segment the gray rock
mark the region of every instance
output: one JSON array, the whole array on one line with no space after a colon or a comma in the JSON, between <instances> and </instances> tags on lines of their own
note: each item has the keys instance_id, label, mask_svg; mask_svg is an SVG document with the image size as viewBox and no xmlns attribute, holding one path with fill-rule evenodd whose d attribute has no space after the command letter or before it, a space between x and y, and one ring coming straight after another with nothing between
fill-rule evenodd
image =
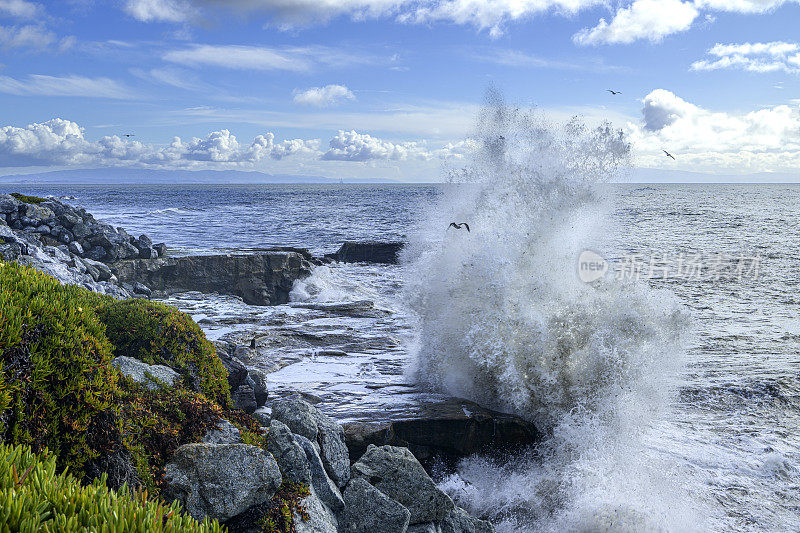
<instances>
[{"instance_id":1,"label":"gray rock","mask_svg":"<svg viewBox=\"0 0 800 533\"><path fill-rule=\"evenodd\" d=\"M253 413L258 407L253 389L248 384L244 384L231 391L231 397L234 404L240 409L249 414Z\"/></svg>"},{"instance_id":2,"label":"gray rock","mask_svg":"<svg viewBox=\"0 0 800 533\"><path fill-rule=\"evenodd\" d=\"M409 526L407 533L441 533L439 526L433 523L424 523L426 524L421 524Z\"/></svg>"},{"instance_id":3,"label":"gray rock","mask_svg":"<svg viewBox=\"0 0 800 533\"><path fill-rule=\"evenodd\" d=\"M254 391L256 402L259 407L265 405L268 399L267 379L265 374L260 370L253 368L248 368L248 384L250 384Z\"/></svg>"},{"instance_id":4,"label":"gray rock","mask_svg":"<svg viewBox=\"0 0 800 533\"><path fill-rule=\"evenodd\" d=\"M10 213L18 213L19 201L15 199L15 198L8 194L0 194L0 212L5 214Z\"/></svg>"},{"instance_id":5,"label":"gray rock","mask_svg":"<svg viewBox=\"0 0 800 533\"><path fill-rule=\"evenodd\" d=\"M409 524L410 512L405 507L390 498L364 480L358 478L351 481L344 492L345 509L339 516L340 533L406 533Z\"/></svg>"},{"instance_id":6,"label":"gray rock","mask_svg":"<svg viewBox=\"0 0 800 533\"><path fill-rule=\"evenodd\" d=\"M490 523L470 516L466 511L460 508L456 507L440 525L441 533L495 533L495 528Z\"/></svg>"},{"instance_id":7,"label":"gray rock","mask_svg":"<svg viewBox=\"0 0 800 533\"><path fill-rule=\"evenodd\" d=\"M254 506L268 501L283 482L275 459L260 448L243 444L189 444L180 447L165 468L165 479L168 484L163 494L166 498L179 501L187 512L197 519L209 517L223 521L231 518Z\"/></svg>"},{"instance_id":8,"label":"gray rock","mask_svg":"<svg viewBox=\"0 0 800 533\"><path fill-rule=\"evenodd\" d=\"M248 371L244 364L236 357L232 355L234 345L224 341L216 341L215 344L217 355L222 362L226 369L228 374L228 380L231 391L246 383Z\"/></svg>"},{"instance_id":9,"label":"gray rock","mask_svg":"<svg viewBox=\"0 0 800 533\"><path fill-rule=\"evenodd\" d=\"M164 257L166 253L167 249L167 248L166 244L162 243L158 243L153 245L154 249L158 252L158 257Z\"/></svg>"},{"instance_id":10,"label":"gray rock","mask_svg":"<svg viewBox=\"0 0 800 533\"><path fill-rule=\"evenodd\" d=\"M36 233L43 234L49 234L51 230L51 229L48 225L44 224L43 224L34 229L35 234Z\"/></svg>"},{"instance_id":11,"label":"gray rock","mask_svg":"<svg viewBox=\"0 0 800 533\"><path fill-rule=\"evenodd\" d=\"M202 443L219 444L233 444L242 443L240 431L232 424L227 420L223 419L218 423L216 428L208 431L202 438Z\"/></svg>"},{"instance_id":12,"label":"gray rock","mask_svg":"<svg viewBox=\"0 0 800 533\"><path fill-rule=\"evenodd\" d=\"M337 512L342 510L344 506L344 502L341 494L335 483L330 479L325 471L324 466L317 450L309 439L300 435L295 435L295 438L302 448L305 454L310 466L312 478L312 485L316 494L330 509Z\"/></svg>"},{"instance_id":13,"label":"gray rock","mask_svg":"<svg viewBox=\"0 0 800 533\"><path fill-rule=\"evenodd\" d=\"M39 221L56 216L51 209L41 205L21 203L18 209L21 217L25 217L34 221Z\"/></svg>"},{"instance_id":14,"label":"gray rock","mask_svg":"<svg viewBox=\"0 0 800 533\"><path fill-rule=\"evenodd\" d=\"M410 451L406 448L387 446L377 447L371 444L365 454L352 467L352 476L365 479L389 497L404 505L411 513L410 524L440 521L447 517L455 507L449 496L439 489Z\"/></svg>"},{"instance_id":15,"label":"gray rock","mask_svg":"<svg viewBox=\"0 0 800 533\"><path fill-rule=\"evenodd\" d=\"M307 520L303 520L299 515L295 514L294 518L295 520L294 524L296 533L338 533L338 527L337 520L334 513L323 503L312 488L310 495L303 499L303 504L309 516Z\"/></svg>"},{"instance_id":16,"label":"gray rock","mask_svg":"<svg viewBox=\"0 0 800 533\"><path fill-rule=\"evenodd\" d=\"M163 365L149 365L134 358L124 356L120 356L113 359L112 363L121 373L146 387L151 390L155 390L161 387L162 385L173 386L180 383L180 375L172 369Z\"/></svg>"},{"instance_id":17,"label":"gray rock","mask_svg":"<svg viewBox=\"0 0 800 533\"><path fill-rule=\"evenodd\" d=\"M283 398L272 403L272 418L280 421L287 425L293 433L303 436L312 441L316 441L318 433L317 418L315 414L318 410L307 402L298 398Z\"/></svg>"},{"instance_id":18,"label":"gray rock","mask_svg":"<svg viewBox=\"0 0 800 533\"><path fill-rule=\"evenodd\" d=\"M88 258L84 258L83 261L87 267L91 267L95 269L99 272L99 280L104 281L111 279L112 275L111 269L104 263Z\"/></svg>"},{"instance_id":19,"label":"gray rock","mask_svg":"<svg viewBox=\"0 0 800 533\"><path fill-rule=\"evenodd\" d=\"M332 419L317 409L313 408L314 417L318 428L317 441L320 447L320 454L327 473L339 487L344 487L350 479L351 473L349 456L342 427Z\"/></svg>"},{"instance_id":20,"label":"gray rock","mask_svg":"<svg viewBox=\"0 0 800 533\"><path fill-rule=\"evenodd\" d=\"M308 484L312 483L312 476L309 462L303 449L287 426L278 420L273 419L269 426L267 434L267 450L273 455L281 470L284 480Z\"/></svg>"},{"instance_id":21,"label":"gray rock","mask_svg":"<svg viewBox=\"0 0 800 533\"><path fill-rule=\"evenodd\" d=\"M68 248L70 252L74 254L79 256L83 255L84 251L82 246L79 242L75 241L69 243Z\"/></svg>"},{"instance_id":22,"label":"gray rock","mask_svg":"<svg viewBox=\"0 0 800 533\"><path fill-rule=\"evenodd\" d=\"M82 219L78 216L74 214L67 212L61 213L56 213L58 219L64 227L68 228L72 228L77 224L82 223ZM49 204L50 209L55 211Z\"/></svg>"},{"instance_id":23,"label":"gray rock","mask_svg":"<svg viewBox=\"0 0 800 533\"><path fill-rule=\"evenodd\" d=\"M90 235L90 231L88 227L82 222L76 222L71 228L71 230L76 239L80 240L84 239Z\"/></svg>"},{"instance_id":24,"label":"gray rock","mask_svg":"<svg viewBox=\"0 0 800 533\"><path fill-rule=\"evenodd\" d=\"M74 240L74 236L71 232L67 230L62 228L62 229L58 234L57 236L58 240L65 244L68 244Z\"/></svg>"},{"instance_id":25,"label":"gray rock","mask_svg":"<svg viewBox=\"0 0 800 533\"><path fill-rule=\"evenodd\" d=\"M103 247L99 246L92 246L91 248L85 251L85 257L94 261L100 262L103 259L107 257L107 252Z\"/></svg>"},{"instance_id":26,"label":"gray rock","mask_svg":"<svg viewBox=\"0 0 800 533\"><path fill-rule=\"evenodd\" d=\"M143 284L139 282L132 282L132 286L134 294L144 295L148 297L153 293L150 289Z\"/></svg>"}]
</instances>

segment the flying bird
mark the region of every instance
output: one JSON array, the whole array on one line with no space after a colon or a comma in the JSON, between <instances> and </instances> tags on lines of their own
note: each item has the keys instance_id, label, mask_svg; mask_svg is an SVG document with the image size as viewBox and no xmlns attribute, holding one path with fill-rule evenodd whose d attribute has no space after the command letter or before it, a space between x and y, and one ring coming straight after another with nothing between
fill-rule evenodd
<instances>
[{"instance_id":1,"label":"flying bird","mask_svg":"<svg viewBox=\"0 0 800 533\"><path fill-rule=\"evenodd\" d=\"M135 134L129 133L123 135L127 138L134 136L135 136Z\"/></svg>"},{"instance_id":2,"label":"flying bird","mask_svg":"<svg viewBox=\"0 0 800 533\"><path fill-rule=\"evenodd\" d=\"M606 90L611 93L613 95L621 94L621 91L616 91L608 89Z\"/></svg>"},{"instance_id":3,"label":"flying bird","mask_svg":"<svg viewBox=\"0 0 800 533\"><path fill-rule=\"evenodd\" d=\"M676 160L676 158L671 154L665 150L662 149L662 150L666 155L674 160Z\"/></svg>"},{"instance_id":4,"label":"flying bird","mask_svg":"<svg viewBox=\"0 0 800 533\"><path fill-rule=\"evenodd\" d=\"M460 224L452 222L451 222L448 228L449 230L449 227L453 227L457 229L462 229L462 226L465 227L468 232L470 232L470 228L468 224L465 222L460 223Z\"/></svg>"}]
</instances>

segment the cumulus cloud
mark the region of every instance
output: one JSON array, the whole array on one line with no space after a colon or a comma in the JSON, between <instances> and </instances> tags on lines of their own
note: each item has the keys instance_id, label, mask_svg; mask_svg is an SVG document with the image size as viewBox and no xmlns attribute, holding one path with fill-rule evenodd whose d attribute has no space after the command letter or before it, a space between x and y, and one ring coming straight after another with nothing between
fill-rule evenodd
<instances>
[{"instance_id":1,"label":"cumulus cloud","mask_svg":"<svg viewBox=\"0 0 800 533\"><path fill-rule=\"evenodd\" d=\"M350 89L343 85L332 84L322 87L313 87L303 91L296 91L293 100L296 103L303 105L309 105L319 107L325 107L337 104L344 100L354 100L355 96Z\"/></svg>"},{"instance_id":2,"label":"cumulus cloud","mask_svg":"<svg viewBox=\"0 0 800 533\"><path fill-rule=\"evenodd\" d=\"M794 3L798 3L798 0L695 0L695 4L699 7L722 11L744 13L765 13L773 10L785 4Z\"/></svg>"},{"instance_id":3,"label":"cumulus cloud","mask_svg":"<svg viewBox=\"0 0 800 533\"><path fill-rule=\"evenodd\" d=\"M194 17L197 11L190 1L176 0L127 0L124 5L124 8L127 13L138 20L145 22L157 21L162 22L184 22Z\"/></svg>"},{"instance_id":4,"label":"cumulus cloud","mask_svg":"<svg viewBox=\"0 0 800 533\"><path fill-rule=\"evenodd\" d=\"M0 14L3 14L22 19L32 19L40 13L40 7L38 4L24 0L0 0Z\"/></svg>"},{"instance_id":5,"label":"cumulus cloud","mask_svg":"<svg viewBox=\"0 0 800 533\"><path fill-rule=\"evenodd\" d=\"M692 3L678 0L636 0L629 7L618 10L610 22L602 18L594 28L581 30L573 38L576 43L584 45L594 45L606 43L622 43L626 44L641 39L648 39L652 41L659 41L668 35L688 29L699 13Z\"/></svg>"},{"instance_id":6,"label":"cumulus cloud","mask_svg":"<svg viewBox=\"0 0 800 533\"><path fill-rule=\"evenodd\" d=\"M461 159L474 147L474 141L467 140L456 143L449 143L440 149L429 149L426 142L401 142L397 143L385 140L366 134L361 134L354 130L348 131L340 130L329 142L329 149L321 155L321 159L331 161L341 161L362 162L383 160L384 161L428 160L436 158L443 159Z\"/></svg>"},{"instance_id":7,"label":"cumulus cloud","mask_svg":"<svg viewBox=\"0 0 800 533\"><path fill-rule=\"evenodd\" d=\"M91 78L74 75L65 76L31 75L26 79L22 80L7 76L0 76L0 92L10 94L25 96L35 95L50 96L63 96L86 97L120 99L128 99L135 96L129 90L115 81L108 78Z\"/></svg>"},{"instance_id":8,"label":"cumulus cloud","mask_svg":"<svg viewBox=\"0 0 800 533\"><path fill-rule=\"evenodd\" d=\"M695 61L691 66L692 70L702 71L724 69L740 69L758 73L781 71L796 73L800 72L800 44L781 41L763 43L717 44L708 50L708 54L717 59Z\"/></svg>"},{"instance_id":9,"label":"cumulus cloud","mask_svg":"<svg viewBox=\"0 0 800 533\"><path fill-rule=\"evenodd\" d=\"M670 91L658 88L644 98L641 123L628 123L628 131L632 143L640 155L640 162L645 166L661 166L666 162L661 150L666 149L678 157L678 162L668 161L672 165L682 165L688 169L727 169L752 172L769 170L800 169L800 106L780 105L741 114L713 112L686 101Z\"/></svg>"},{"instance_id":10,"label":"cumulus cloud","mask_svg":"<svg viewBox=\"0 0 800 533\"><path fill-rule=\"evenodd\" d=\"M54 43L58 39L54 33L39 25L25 25L21 26L0 26L0 47L5 49L26 48L42 50Z\"/></svg>"},{"instance_id":11,"label":"cumulus cloud","mask_svg":"<svg viewBox=\"0 0 800 533\"><path fill-rule=\"evenodd\" d=\"M57 118L43 123L34 123L24 127L7 126L0 128L0 166L35 166L100 164L105 165L128 165L166 167L191 167L202 163L232 166L248 165L264 159L279 159L303 152L318 153L319 141L298 139L275 142L273 133L258 135L251 144L242 145L228 129L211 132L204 138L193 138L186 140L176 137L166 146L159 146L116 136L105 136L96 141L85 139L84 129L75 122Z\"/></svg>"}]
</instances>

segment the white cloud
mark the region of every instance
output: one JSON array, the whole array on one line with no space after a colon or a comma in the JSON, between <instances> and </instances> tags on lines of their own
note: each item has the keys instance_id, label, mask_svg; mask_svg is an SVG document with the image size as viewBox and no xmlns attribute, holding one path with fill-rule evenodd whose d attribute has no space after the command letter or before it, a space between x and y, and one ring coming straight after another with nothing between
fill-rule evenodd
<instances>
[{"instance_id":1,"label":"white cloud","mask_svg":"<svg viewBox=\"0 0 800 533\"><path fill-rule=\"evenodd\" d=\"M449 143L440 149L432 150L428 148L426 142L403 142L397 143L385 140L366 134L361 134L354 130L348 131L340 130L329 142L329 149L321 156L321 160L336 161L365 162L374 160L393 161L420 160L425 161L436 158L443 159L455 158L460 160L474 144L469 140L453 143Z\"/></svg>"},{"instance_id":2,"label":"white cloud","mask_svg":"<svg viewBox=\"0 0 800 533\"><path fill-rule=\"evenodd\" d=\"M780 41L763 43L717 44L708 50L708 54L719 59L696 61L691 65L691 69L701 71L724 69L740 69L758 73L781 71L796 73L800 72L800 44Z\"/></svg>"},{"instance_id":3,"label":"white cloud","mask_svg":"<svg viewBox=\"0 0 800 533\"><path fill-rule=\"evenodd\" d=\"M628 133L643 166L662 166L666 164L688 170L715 170L726 169L745 172L800 170L800 106L781 105L741 114L710 111L691 103L664 89L653 90L644 98L642 123L628 123ZM678 158L676 162L666 159L661 149L666 149Z\"/></svg>"},{"instance_id":4,"label":"white cloud","mask_svg":"<svg viewBox=\"0 0 800 533\"><path fill-rule=\"evenodd\" d=\"M42 50L54 43L58 39L54 33L39 25L24 25L22 26L0 26L0 47L7 49L24 48L28 48Z\"/></svg>"},{"instance_id":5,"label":"white cloud","mask_svg":"<svg viewBox=\"0 0 800 533\"><path fill-rule=\"evenodd\" d=\"M0 0L0 12L16 18L25 19L32 19L38 15L40 11L40 5L24 0Z\"/></svg>"},{"instance_id":6,"label":"white cloud","mask_svg":"<svg viewBox=\"0 0 800 533\"><path fill-rule=\"evenodd\" d=\"M313 87L303 91L296 91L293 100L295 103L320 107L325 107L337 104L344 100L354 100L355 96L350 89L343 85L332 84L322 87Z\"/></svg>"},{"instance_id":7,"label":"white cloud","mask_svg":"<svg viewBox=\"0 0 800 533\"><path fill-rule=\"evenodd\" d=\"M189 66L210 66L242 70L270 70L307 71L319 65L341 67L356 64L367 64L375 61L371 57L352 54L329 47L315 46L278 48L234 45L198 45L185 49L168 51L164 56L164 60Z\"/></svg>"},{"instance_id":8,"label":"white cloud","mask_svg":"<svg viewBox=\"0 0 800 533\"><path fill-rule=\"evenodd\" d=\"M582 45L594 45L608 43L621 43L626 44L641 39L648 39L652 41L659 41L668 35L688 29L699 13L692 3L679 0L635 0L629 7L620 9L615 14L610 23L602 18L594 28L582 30L573 37L575 42Z\"/></svg>"},{"instance_id":9,"label":"white cloud","mask_svg":"<svg viewBox=\"0 0 800 533\"><path fill-rule=\"evenodd\" d=\"M108 78L91 78L74 75L64 76L30 75L25 81L7 76L0 76L0 92L23 96L39 95L44 96L68 96L119 99L127 99L135 97L129 90L115 81Z\"/></svg>"},{"instance_id":10,"label":"white cloud","mask_svg":"<svg viewBox=\"0 0 800 533\"><path fill-rule=\"evenodd\" d=\"M705 8L722 11L744 13L765 13L773 10L785 4L794 3L798 3L798 0L695 0L695 4L700 8Z\"/></svg>"},{"instance_id":11,"label":"white cloud","mask_svg":"<svg viewBox=\"0 0 800 533\"><path fill-rule=\"evenodd\" d=\"M167 146L159 146L116 136L105 136L94 142L87 140L84 135L84 130L77 123L58 118L42 123L36 123L23 127L8 126L0 128L0 167L50 165L85 165L89 164L153 166L158 167L191 167L206 164L228 166L250 165L264 159L278 160L291 155L302 153L319 154L319 141L298 139L275 142L273 133L258 135L250 145L241 145L235 136L227 129L211 132L204 138L194 138L184 141L177 136Z\"/></svg>"},{"instance_id":12,"label":"white cloud","mask_svg":"<svg viewBox=\"0 0 800 533\"><path fill-rule=\"evenodd\" d=\"M192 18L196 14L196 10L189 1L179 0L127 0L124 7L126 12L133 17L141 21L146 22L158 21L161 22L183 22Z\"/></svg>"}]
</instances>

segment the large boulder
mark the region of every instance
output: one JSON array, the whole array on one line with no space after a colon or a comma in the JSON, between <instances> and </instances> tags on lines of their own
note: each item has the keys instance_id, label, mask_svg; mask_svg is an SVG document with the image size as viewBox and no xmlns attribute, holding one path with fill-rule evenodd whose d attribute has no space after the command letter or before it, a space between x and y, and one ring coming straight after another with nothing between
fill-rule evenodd
<instances>
[{"instance_id":1,"label":"large boulder","mask_svg":"<svg viewBox=\"0 0 800 533\"><path fill-rule=\"evenodd\" d=\"M295 533L338 533L338 523L334 512L327 507L315 493L312 487L309 496L303 499L302 503L308 515L307 519L304 519L295 513L294 518L294 527Z\"/></svg>"},{"instance_id":2,"label":"large boulder","mask_svg":"<svg viewBox=\"0 0 800 533\"><path fill-rule=\"evenodd\" d=\"M298 483L311 484L312 480L311 468L305 452L287 426L278 420L273 419L269 425L266 438L267 442L266 448L270 452L277 462L285 480Z\"/></svg>"},{"instance_id":3,"label":"large boulder","mask_svg":"<svg viewBox=\"0 0 800 533\"><path fill-rule=\"evenodd\" d=\"M397 264L399 252L405 244L401 242L362 242L346 241L341 246L338 251L332 254L326 254L325 258L341 262L359 262L389 264Z\"/></svg>"},{"instance_id":4,"label":"large boulder","mask_svg":"<svg viewBox=\"0 0 800 533\"><path fill-rule=\"evenodd\" d=\"M136 382L151 390L156 390L163 386L174 386L180 383L181 379L180 375L171 368L163 365L150 365L136 359L125 356L120 356L112 359L112 364L118 369L121 374L130 378Z\"/></svg>"},{"instance_id":5,"label":"large boulder","mask_svg":"<svg viewBox=\"0 0 800 533\"><path fill-rule=\"evenodd\" d=\"M467 512L460 508L456 507L440 525L440 533L495 533L495 528L490 523L470 516Z\"/></svg>"},{"instance_id":6,"label":"large boulder","mask_svg":"<svg viewBox=\"0 0 800 533\"><path fill-rule=\"evenodd\" d=\"M354 478L363 478L389 497L406 507L411 514L410 524L441 521L448 516L455 506L449 496L439 489L410 451L406 448L387 446L378 447L371 445L361 459L352 466L352 474Z\"/></svg>"},{"instance_id":7,"label":"large boulder","mask_svg":"<svg viewBox=\"0 0 800 533\"><path fill-rule=\"evenodd\" d=\"M251 507L268 501L282 483L280 471L274 458L259 447L242 444L217 445L211 444L189 444L180 447L165 468L165 478L167 485L163 493L167 499L178 500L189 514L198 519L209 517L225 521L243 512Z\"/></svg>"},{"instance_id":8,"label":"large boulder","mask_svg":"<svg viewBox=\"0 0 800 533\"><path fill-rule=\"evenodd\" d=\"M313 489L322 502L326 504L330 509L337 512L342 510L344 506L344 502L338 487L328 476L318 452L312 441L301 435L293 435L302 448L306 455L311 471Z\"/></svg>"},{"instance_id":9,"label":"large boulder","mask_svg":"<svg viewBox=\"0 0 800 533\"><path fill-rule=\"evenodd\" d=\"M352 461L362 456L370 444L407 447L425 466L430 466L435 462L442 462L453 467L459 459L478 453L490 454L516 451L520 448L532 445L541 440L542 434L534 424L515 415L502 413L483 408L477 404L463 400L450 400L423 406L419 411L396 420L375 422L355 422L342 425Z\"/></svg>"},{"instance_id":10,"label":"large boulder","mask_svg":"<svg viewBox=\"0 0 800 533\"><path fill-rule=\"evenodd\" d=\"M357 478L351 481L347 487L344 494L345 509L339 516L339 529L341 533L406 533L409 524L410 512L405 507L387 496L363 479Z\"/></svg>"},{"instance_id":11,"label":"large boulder","mask_svg":"<svg viewBox=\"0 0 800 533\"><path fill-rule=\"evenodd\" d=\"M156 259L139 259L114 263L114 271L121 282L139 281L160 295L191 291L228 294L240 297L247 303L253 305L275 305L288 302L293 282L309 275L311 266L302 256L294 252L265 252L248 255L219 255L176 257L160 257Z\"/></svg>"},{"instance_id":12,"label":"large boulder","mask_svg":"<svg viewBox=\"0 0 800 533\"><path fill-rule=\"evenodd\" d=\"M227 420L221 419L216 427L206 432L206 434L201 439L203 443L218 444L234 444L243 443L239 429Z\"/></svg>"},{"instance_id":13,"label":"large boulder","mask_svg":"<svg viewBox=\"0 0 800 533\"><path fill-rule=\"evenodd\" d=\"M350 479L350 463L348 451L344 438L344 432L339 424L304 400L292 397L275 401L272 405L272 418L282 421L295 433L301 435L318 444L321 458L326 471L332 480L340 487L344 487Z\"/></svg>"}]
</instances>

